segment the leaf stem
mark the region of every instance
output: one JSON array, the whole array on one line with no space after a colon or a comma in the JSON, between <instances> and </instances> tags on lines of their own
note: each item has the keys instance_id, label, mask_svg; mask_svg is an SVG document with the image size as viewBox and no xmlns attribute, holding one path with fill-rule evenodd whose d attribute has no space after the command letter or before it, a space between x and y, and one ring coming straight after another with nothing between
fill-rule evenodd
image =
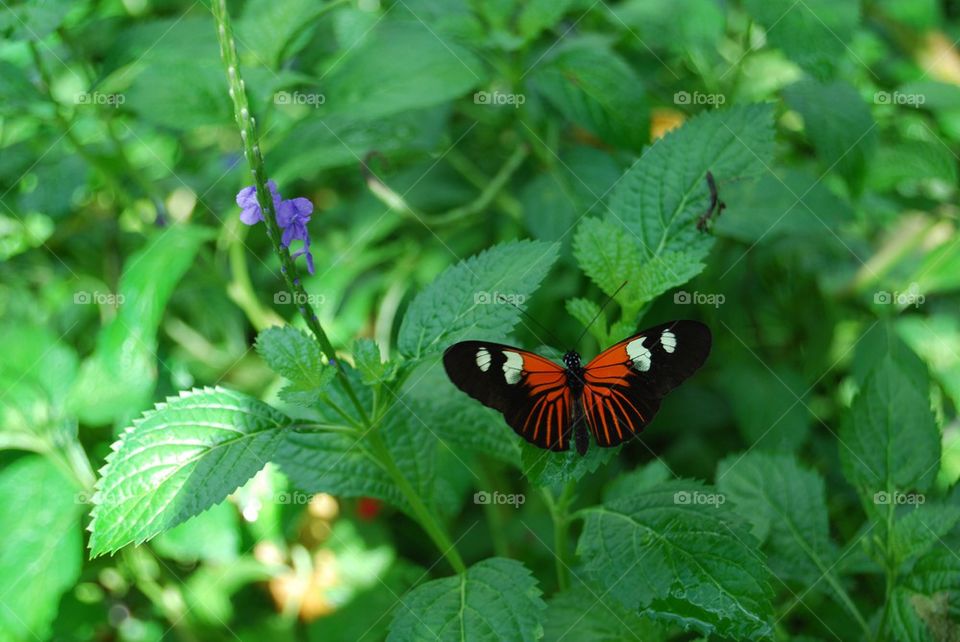
<instances>
[{"instance_id":1,"label":"leaf stem","mask_svg":"<svg viewBox=\"0 0 960 642\"><path fill-rule=\"evenodd\" d=\"M575 486L574 482L568 480L558 498L554 499L552 492L549 488L543 488L542 492L554 525L554 546L555 566L559 591L567 590L570 586L570 578L569 565L567 561L567 555L569 526L572 520L569 514L569 508L574 496Z\"/></svg>"},{"instance_id":2,"label":"leaf stem","mask_svg":"<svg viewBox=\"0 0 960 642\"><path fill-rule=\"evenodd\" d=\"M308 298L299 278L299 274L287 247L283 245L274 207L267 184L266 174L256 132L256 122L250 111L243 80L240 73L236 48L225 0L215 0L211 6L216 23L221 55L226 69L230 95L243 144L244 154L255 182L257 200L263 212L268 236L281 263L281 271L287 285L296 300L306 302ZM308 308L306 304L300 304L298 310L328 359L336 365L339 384L350 399L363 423L369 425L370 420L351 385L343 366L312 308Z\"/></svg>"},{"instance_id":3,"label":"leaf stem","mask_svg":"<svg viewBox=\"0 0 960 642\"><path fill-rule=\"evenodd\" d=\"M368 432L367 439L373 451L408 502L410 507L421 526L457 573L462 574L466 572L466 567L453 542L432 513L398 467L380 434L375 429Z\"/></svg>"}]
</instances>

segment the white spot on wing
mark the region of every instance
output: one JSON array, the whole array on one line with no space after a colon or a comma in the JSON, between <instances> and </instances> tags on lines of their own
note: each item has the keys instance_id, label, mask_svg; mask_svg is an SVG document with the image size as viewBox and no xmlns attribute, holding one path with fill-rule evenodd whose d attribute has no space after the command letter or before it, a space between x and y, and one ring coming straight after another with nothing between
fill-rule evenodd
<instances>
[{"instance_id":1,"label":"white spot on wing","mask_svg":"<svg viewBox=\"0 0 960 642\"><path fill-rule=\"evenodd\" d=\"M482 347L477 350L476 357L476 363L482 372L486 372L489 370L491 363L491 356L489 352L485 347Z\"/></svg>"},{"instance_id":2,"label":"white spot on wing","mask_svg":"<svg viewBox=\"0 0 960 642\"><path fill-rule=\"evenodd\" d=\"M660 342L664 350L668 353L673 353L676 347L677 343L675 334L669 330L664 330L661 335Z\"/></svg>"},{"instance_id":3,"label":"white spot on wing","mask_svg":"<svg viewBox=\"0 0 960 642\"><path fill-rule=\"evenodd\" d=\"M648 371L651 366L651 351L642 344L646 337L640 337L627 344L626 348L627 354L631 361L634 369L641 371Z\"/></svg>"},{"instance_id":4,"label":"white spot on wing","mask_svg":"<svg viewBox=\"0 0 960 642\"><path fill-rule=\"evenodd\" d=\"M506 360L503 366L503 370L507 384L515 384L520 381L523 367L523 359L521 355L515 352L507 351L503 352Z\"/></svg>"}]
</instances>

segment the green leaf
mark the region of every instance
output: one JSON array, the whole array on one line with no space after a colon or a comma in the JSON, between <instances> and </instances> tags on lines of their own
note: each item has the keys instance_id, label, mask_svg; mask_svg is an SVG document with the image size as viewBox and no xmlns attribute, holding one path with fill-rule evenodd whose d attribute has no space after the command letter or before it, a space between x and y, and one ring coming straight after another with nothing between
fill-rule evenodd
<instances>
[{"instance_id":1,"label":"green leaf","mask_svg":"<svg viewBox=\"0 0 960 642\"><path fill-rule=\"evenodd\" d=\"M813 586L833 565L835 551L829 536L828 519L823 478L816 472L805 468L791 455L765 454L755 450L743 455L732 455L719 463L717 474L717 486L733 503L733 509L752 525L754 535L764 542L770 567L778 577L792 579L805 586Z\"/></svg>"},{"instance_id":2,"label":"green leaf","mask_svg":"<svg viewBox=\"0 0 960 642\"><path fill-rule=\"evenodd\" d=\"M543 636L542 618L545 607L536 580L523 564L515 560L500 558L491 558L472 565L463 575L429 581L415 588L404 596L391 624L388 638L390 642L427 639L436 640L501 640L534 641Z\"/></svg>"},{"instance_id":3,"label":"green leaf","mask_svg":"<svg viewBox=\"0 0 960 642\"><path fill-rule=\"evenodd\" d=\"M583 127L613 146L639 151L648 140L649 110L641 79L623 59L611 50L598 47L591 41L588 47L582 44L572 46L533 74L532 83L569 120Z\"/></svg>"},{"instance_id":4,"label":"green leaf","mask_svg":"<svg viewBox=\"0 0 960 642\"><path fill-rule=\"evenodd\" d=\"M70 407L83 423L95 425L125 421L147 407L152 399L157 379L158 345L157 334L166 305L178 282L194 262L194 258L202 243L212 236L208 229L179 225L158 232L143 248L128 258L116 295L105 292L79 292L74 298L75 302L88 304L104 297L112 297L117 306L116 316L99 331L95 352L83 364L70 396Z\"/></svg>"},{"instance_id":5,"label":"green leaf","mask_svg":"<svg viewBox=\"0 0 960 642\"><path fill-rule=\"evenodd\" d=\"M486 75L479 57L468 48L448 37L431 30L427 25L417 20L407 21L384 20L357 46L336 57L324 77L325 104L319 111L325 115L346 114L355 119L366 119L385 116L408 110L440 104L468 93L485 81Z\"/></svg>"},{"instance_id":6,"label":"green leaf","mask_svg":"<svg viewBox=\"0 0 960 642\"><path fill-rule=\"evenodd\" d=\"M575 257L586 275L608 295L612 295L625 283L614 299L625 309L624 318L634 318L643 305L672 288L682 285L701 272L705 266L693 253L678 251L666 251L651 257L646 256L640 243L623 227L604 219L586 218L578 227L575 235L573 248Z\"/></svg>"},{"instance_id":7,"label":"green leaf","mask_svg":"<svg viewBox=\"0 0 960 642\"><path fill-rule=\"evenodd\" d=\"M825 85L809 79L790 85L784 92L786 103L803 117L806 136L815 149L823 167L826 171L834 170L844 177L854 193L860 193L876 142L875 123L869 108L855 87L844 81L834 81Z\"/></svg>"},{"instance_id":8,"label":"green leaf","mask_svg":"<svg viewBox=\"0 0 960 642\"><path fill-rule=\"evenodd\" d=\"M720 196L731 210L738 204L726 198L722 188L727 182L763 174L773 155L773 114L771 105L758 104L711 111L699 115L669 133L649 147L624 175L610 197L608 219L618 222L639 241L639 253L634 260L649 259L668 251L683 252L690 263L702 260L713 245L714 237L696 230L696 221L706 210L710 201L706 172L711 171L720 189Z\"/></svg>"},{"instance_id":9,"label":"green leaf","mask_svg":"<svg viewBox=\"0 0 960 642\"><path fill-rule=\"evenodd\" d=\"M334 366L327 363L318 343L304 332L291 326L267 328L258 334L256 341L256 349L273 371L293 382L295 390L302 391L322 389L332 380L336 372Z\"/></svg>"},{"instance_id":10,"label":"green leaf","mask_svg":"<svg viewBox=\"0 0 960 642\"><path fill-rule=\"evenodd\" d=\"M577 584L574 588L557 594L548 600L546 614L544 618L545 640L558 640L565 639L583 641L641 640L645 642L658 642L667 639L665 627L626 608L616 601L607 599L605 594L597 592L582 584Z\"/></svg>"},{"instance_id":11,"label":"green leaf","mask_svg":"<svg viewBox=\"0 0 960 642\"><path fill-rule=\"evenodd\" d=\"M960 407L960 319L950 314L934 314L929 316L905 316L898 319L896 326L898 333L916 354L920 355L929 366L934 376L956 407Z\"/></svg>"},{"instance_id":12,"label":"green leaf","mask_svg":"<svg viewBox=\"0 0 960 642\"><path fill-rule=\"evenodd\" d=\"M254 0L244 5L242 17L236 22L237 41L241 51L248 47L253 55L253 65L277 68L282 63L281 52L292 56L297 50L296 44L304 45L318 23L317 16L327 10L327 4L310 0L302 0L288 1L281 5L269 0ZM291 43L292 37L300 35L297 39Z\"/></svg>"},{"instance_id":13,"label":"green leaf","mask_svg":"<svg viewBox=\"0 0 960 642\"><path fill-rule=\"evenodd\" d=\"M606 345L609 341L609 337L607 323L607 319L601 315L601 309L599 305L592 300L581 298L572 298L565 301L565 307L568 313L582 325L585 330L589 330L590 334L595 338L600 345Z\"/></svg>"},{"instance_id":14,"label":"green leaf","mask_svg":"<svg viewBox=\"0 0 960 642\"><path fill-rule=\"evenodd\" d=\"M602 448L594 444L583 457L573 449L558 453L542 449L523 441L520 446L521 450L521 463L524 476L534 485L540 487L561 487L568 482L578 481L587 475L596 472L601 466L605 465L619 453L621 447L609 448Z\"/></svg>"},{"instance_id":15,"label":"green leaf","mask_svg":"<svg viewBox=\"0 0 960 642\"><path fill-rule=\"evenodd\" d=\"M745 0L744 6L755 19L768 30L767 38L772 45L781 48L787 56L812 74L821 78L830 76L839 62L846 58L848 50L847 43L853 40L854 31L859 23L859 2L833 2L829 0L805 0L801 3L790 0Z\"/></svg>"},{"instance_id":16,"label":"green leaf","mask_svg":"<svg viewBox=\"0 0 960 642\"><path fill-rule=\"evenodd\" d=\"M57 617L60 598L79 579L82 557L82 532L78 519L84 499L73 481L65 477L58 467L42 457L30 455L6 465L0 473L0 524L4 543L0 550L0 576L4 577L0 613L0 638L8 640L48 639L52 622Z\"/></svg>"},{"instance_id":17,"label":"green leaf","mask_svg":"<svg viewBox=\"0 0 960 642\"><path fill-rule=\"evenodd\" d=\"M756 549L756 542L739 523L713 490L699 483L681 481L668 483L585 510L585 522L577 550L588 576L612 599L620 601L628 608L655 615L707 635L712 633L737 639L754 639L770 635L772 630L771 589L768 582L769 573Z\"/></svg>"},{"instance_id":18,"label":"green leaf","mask_svg":"<svg viewBox=\"0 0 960 642\"><path fill-rule=\"evenodd\" d=\"M383 381L390 381L396 373L397 366L396 362L382 362L380 349L376 342L367 338L361 338L354 341L351 352L354 359L356 370L360 373L361 381L366 385L374 385Z\"/></svg>"},{"instance_id":19,"label":"green leaf","mask_svg":"<svg viewBox=\"0 0 960 642\"><path fill-rule=\"evenodd\" d=\"M495 302L496 295L512 296L516 299L532 295L548 272L557 257L557 245L533 241L516 241L498 245L448 268L431 284L415 297L405 315L400 328L397 345L400 352L410 357L417 358L441 351L454 342L466 339L503 340L519 320L522 312L512 305Z\"/></svg>"},{"instance_id":20,"label":"green leaf","mask_svg":"<svg viewBox=\"0 0 960 642\"><path fill-rule=\"evenodd\" d=\"M627 473L622 473L616 476L605 489L603 495L604 504L619 499L625 499L637 492L653 488L660 484L669 480L674 475L662 460L658 458Z\"/></svg>"},{"instance_id":21,"label":"green leaf","mask_svg":"<svg viewBox=\"0 0 960 642\"><path fill-rule=\"evenodd\" d=\"M929 403L929 382L925 372L923 380L914 379L892 353L888 352L881 357L865 380L862 389L853 402L848 419L842 426L839 434L841 463L846 477L858 490L865 506L876 504L876 493L927 489L936 475L940 456L940 437Z\"/></svg>"},{"instance_id":22,"label":"green leaf","mask_svg":"<svg viewBox=\"0 0 960 642\"><path fill-rule=\"evenodd\" d=\"M220 388L205 388L182 393L146 413L115 442L97 485L90 527L91 556L112 552L129 543L140 543L177 525L219 503L249 479L269 461L293 421L253 397Z\"/></svg>"},{"instance_id":23,"label":"green leaf","mask_svg":"<svg viewBox=\"0 0 960 642\"><path fill-rule=\"evenodd\" d=\"M923 554L942 541L943 537L960 521L960 506L937 502L930 502L907 509L905 513L898 513L891 532L891 552L897 561L901 562Z\"/></svg>"},{"instance_id":24,"label":"green leaf","mask_svg":"<svg viewBox=\"0 0 960 642\"><path fill-rule=\"evenodd\" d=\"M935 141L907 140L892 145L879 147L870 165L869 185L880 192L900 187L907 189L915 189L917 185L926 185L935 181L954 187L958 179L957 163L949 148Z\"/></svg>"}]
</instances>

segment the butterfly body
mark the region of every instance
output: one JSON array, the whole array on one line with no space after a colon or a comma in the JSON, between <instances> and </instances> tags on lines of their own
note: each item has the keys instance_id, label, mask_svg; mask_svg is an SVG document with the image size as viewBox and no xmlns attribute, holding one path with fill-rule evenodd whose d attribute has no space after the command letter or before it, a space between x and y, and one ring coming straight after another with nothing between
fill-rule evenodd
<instances>
[{"instance_id":1,"label":"butterfly body","mask_svg":"<svg viewBox=\"0 0 960 642\"><path fill-rule=\"evenodd\" d=\"M480 341L463 341L450 346L444 353L444 365L449 378L457 387L482 403L501 412L509 425L526 440L542 448L558 451L568 450L571 438L581 456L587 452L590 433L601 447L615 446L635 436L650 422L659 408L660 399L702 365L710 350L711 336L707 326L695 321L674 321L642 331L610 347L584 366L579 353L571 350L563 355L563 367L537 354L507 345Z\"/></svg>"}]
</instances>

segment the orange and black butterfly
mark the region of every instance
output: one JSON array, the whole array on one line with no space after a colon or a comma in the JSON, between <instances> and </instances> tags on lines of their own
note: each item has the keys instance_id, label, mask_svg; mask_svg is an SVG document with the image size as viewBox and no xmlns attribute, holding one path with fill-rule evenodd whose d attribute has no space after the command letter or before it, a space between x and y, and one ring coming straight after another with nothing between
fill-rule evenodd
<instances>
[{"instance_id":1,"label":"orange and black butterfly","mask_svg":"<svg viewBox=\"0 0 960 642\"><path fill-rule=\"evenodd\" d=\"M457 387L485 405L501 412L510 426L526 440L542 448L558 451L568 450L572 437L579 453L585 454L589 445L588 429L600 447L616 446L642 431L659 409L661 399L700 368L709 354L712 340L708 327L696 321L677 320L649 328L614 345L583 366L578 352L569 350L563 357L564 367L531 352L505 345L481 341L465 341L454 344L445 351L443 361L448 376Z\"/></svg>"}]
</instances>

